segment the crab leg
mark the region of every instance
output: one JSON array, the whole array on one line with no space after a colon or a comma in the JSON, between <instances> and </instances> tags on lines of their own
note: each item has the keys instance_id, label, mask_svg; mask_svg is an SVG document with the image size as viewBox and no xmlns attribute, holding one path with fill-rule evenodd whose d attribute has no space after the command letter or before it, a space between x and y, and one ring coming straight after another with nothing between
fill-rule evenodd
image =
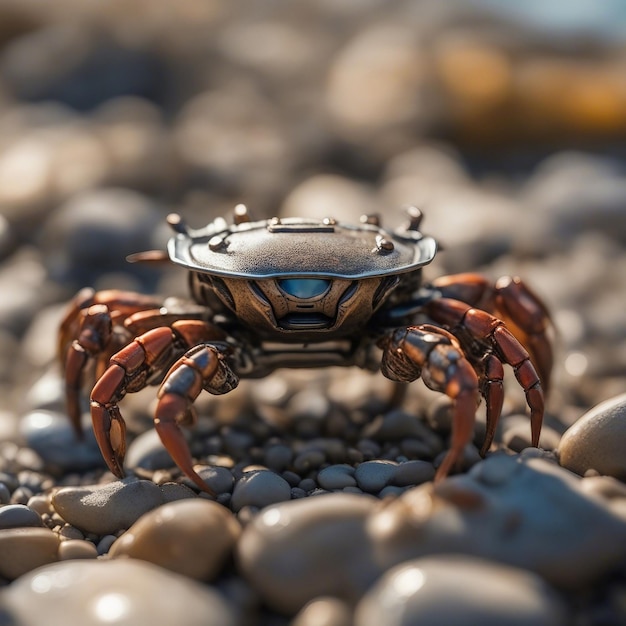
<instances>
[{"instance_id":1,"label":"crab leg","mask_svg":"<svg viewBox=\"0 0 626 626\"><path fill-rule=\"evenodd\" d=\"M546 306L536 294L518 277L504 276L498 279L493 286L485 276L474 273L465 273L441 277L432 282L432 286L439 290L444 298L455 299L493 314L502 319L521 344L529 351L532 361L539 375L545 393L549 389L553 360L552 347L547 335L550 319Z\"/></svg>"},{"instance_id":2,"label":"crab leg","mask_svg":"<svg viewBox=\"0 0 626 626\"><path fill-rule=\"evenodd\" d=\"M212 345L206 344L194 347L178 360L168 372L158 392L158 402L154 418L155 427L166 449L181 471L202 490L210 494L215 495L193 468L193 460L187 443L178 424L194 422L196 418L193 403L203 389L215 394L225 394L237 386L238 380L227 363L222 352Z\"/></svg>"},{"instance_id":3,"label":"crab leg","mask_svg":"<svg viewBox=\"0 0 626 626\"><path fill-rule=\"evenodd\" d=\"M392 380L400 382L412 382L421 376L427 386L436 391L441 391L454 400L454 407L452 435L450 448L436 474L436 481L445 478L461 458L465 447L472 439L476 408L478 404L478 378L471 364L467 360L455 339L445 331L428 325L396 330L380 343L383 350L382 373Z\"/></svg>"},{"instance_id":4,"label":"crab leg","mask_svg":"<svg viewBox=\"0 0 626 626\"><path fill-rule=\"evenodd\" d=\"M113 474L120 478L124 476L123 463L125 452L125 424L118 407L119 401L129 392L138 391L145 387L150 376L159 370L164 369L171 358L176 337L168 327L162 327L146 332L114 355L107 370L94 386L91 395L91 413L95 436L106 463Z\"/></svg>"},{"instance_id":5,"label":"crab leg","mask_svg":"<svg viewBox=\"0 0 626 626\"><path fill-rule=\"evenodd\" d=\"M447 326L455 336L463 338L470 344L477 341L489 342L499 360L511 366L520 385L524 390L527 403L531 411L531 436L533 446L538 446L544 411L544 396L539 377L525 349L506 327L503 321L484 311L472 307L463 302L445 298L430 301L426 308L428 313L434 320ZM488 423L488 434L495 429L494 415ZM493 369L494 365L491 360L486 364Z\"/></svg>"}]
</instances>

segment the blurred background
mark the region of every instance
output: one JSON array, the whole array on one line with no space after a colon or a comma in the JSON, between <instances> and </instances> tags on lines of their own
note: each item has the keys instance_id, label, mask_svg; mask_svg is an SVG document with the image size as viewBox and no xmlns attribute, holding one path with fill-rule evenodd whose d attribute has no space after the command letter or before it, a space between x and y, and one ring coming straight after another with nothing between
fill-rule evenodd
<instances>
[{"instance_id":1,"label":"blurred background","mask_svg":"<svg viewBox=\"0 0 626 626\"><path fill-rule=\"evenodd\" d=\"M385 226L398 225L404 204L416 204L427 214L422 228L446 246L426 275L479 270L495 278L504 273L521 274L549 304L559 331L559 359L554 402L566 424L590 405L623 390L626 359L626 4L620 0L571 0L567 3L415 0L319 0L315 2L186 0L160 3L149 0L55 0L0 0L0 413L12 417L41 404L48 390L41 381L54 359L56 327L64 302L85 285L182 294L186 284L180 273L126 265L125 254L163 246L169 234L163 218L173 210L198 228L242 201L257 218L281 214L325 216L354 220L364 213L380 212ZM0 418L1 430L16 422Z\"/></svg>"}]
</instances>

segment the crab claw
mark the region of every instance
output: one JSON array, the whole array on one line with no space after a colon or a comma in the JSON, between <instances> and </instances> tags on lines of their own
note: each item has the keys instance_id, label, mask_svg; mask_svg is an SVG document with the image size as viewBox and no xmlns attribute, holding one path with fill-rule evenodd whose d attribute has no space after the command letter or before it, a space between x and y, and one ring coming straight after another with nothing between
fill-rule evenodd
<instances>
[{"instance_id":1,"label":"crab claw","mask_svg":"<svg viewBox=\"0 0 626 626\"><path fill-rule=\"evenodd\" d=\"M126 430L125 423L116 404L108 408L99 403L91 401L91 412L95 436L106 463L111 472L118 478L123 478L125 474L123 467L126 450Z\"/></svg>"}]
</instances>

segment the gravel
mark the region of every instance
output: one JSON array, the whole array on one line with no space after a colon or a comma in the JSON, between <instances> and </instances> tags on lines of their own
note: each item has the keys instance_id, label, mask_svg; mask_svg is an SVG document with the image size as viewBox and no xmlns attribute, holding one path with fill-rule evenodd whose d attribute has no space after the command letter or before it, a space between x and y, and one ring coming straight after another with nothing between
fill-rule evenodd
<instances>
[{"instance_id":1,"label":"gravel","mask_svg":"<svg viewBox=\"0 0 626 626\"><path fill-rule=\"evenodd\" d=\"M553 24L539 29L454 2L277 3L228 5L185 0L171 13L146 3L90 3L76 12L76 2L59 0L52 11L45 3L0 3L0 592L0 624L219 624L223 626L354 626L446 623L619 625L626 623L626 472L625 462L626 292L626 109L623 47L586 20L588 36L581 40ZM201 394L195 404L199 422L184 430L200 476L215 495L200 492L173 464L154 429L155 386L128 395L119 405L128 425L127 478L118 481L107 471L92 432L87 387L82 399L84 439L77 441L67 419L56 334L68 300L83 286L187 298L186 274L165 264L126 264L126 254L163 248L170 231L164 217L176 210L196 228L243 201L255 217L298 215L358 222L363 213L378 213L387 228L404 221L403 205L416 204L425 212L423 230L442 244L424 279L460 272L521 276L546 302L554 323L555 371L538 452L530 448L530 429L523 393L508 370L504 406L492 449L483 461L478 453L486 430L481 404L474 435L452 477L432 483L450 441L452 401L417 382L406 387L403 401L383 376L353 368L278 371L221 397ZM563 29L578 16L571 7Z\"/></svg>"}]
</instances>

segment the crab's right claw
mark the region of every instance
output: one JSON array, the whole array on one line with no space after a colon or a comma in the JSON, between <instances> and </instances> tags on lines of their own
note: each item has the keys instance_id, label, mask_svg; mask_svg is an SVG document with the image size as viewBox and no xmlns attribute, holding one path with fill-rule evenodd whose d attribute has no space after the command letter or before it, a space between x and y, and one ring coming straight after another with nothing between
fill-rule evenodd
<instances>
[{"instance_id":1,"label":"crab's right claw","mask_svg":"<svg viewBox=\"0 0 626 626\"><path fill-rule=\"evenodd\" d=\"M237 386L238 380L221 353L211 344L203 344L190 350L174 364L166 376L158 393L158 403L154 418L155 426L164 446L178 467L199 489L212 495L216 495L212 490L193 468L193 459L186 440L179 424L196 421L193 403L203 388L214 394L227 393Z\"/></svg>"},{"instance_id":2,"label":"crab's right claw","mask_svg":"<svg viewBox=\"0 0 626 626\"><path fill-rule=\"evenodd\" d=\"M125 474L123 467L126 450L126 430L125 423L117 406L106 407L99 403L91 401L91 412L95 437L108 468L117 478L123 478Z\"/></svg>"}]
</instances>

